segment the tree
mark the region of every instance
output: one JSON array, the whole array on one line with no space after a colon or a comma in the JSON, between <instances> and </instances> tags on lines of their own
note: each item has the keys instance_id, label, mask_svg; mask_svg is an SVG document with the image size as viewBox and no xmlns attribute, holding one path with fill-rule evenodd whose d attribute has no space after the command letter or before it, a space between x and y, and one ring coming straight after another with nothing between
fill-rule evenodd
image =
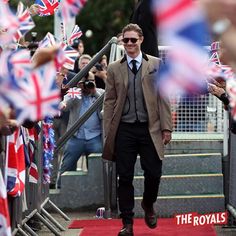
<instances>
[{"instance_id":1,"label":"tree","mask_svg":"<svg viewBox=\"0 0 236 236\"><path fill-rule=\"evenodd\" d=\"M92 55L99 51L113 36L116 36L129 21L130 16L132 13L134 5L135 0L88 0L87 4L78 16L76 21L84 33L88 30L92 30L93 34L89 39L84 36L82 38L85 44L85 52L86 52Z\"/></svg>"},{"instance_id":2,"label":"tree","mask_svg":"<svg viewBox=\"0 0 236 236\"><path fill-rule=\"evenodd\" d=\"M129 21L130 16L132 13L136 0L89 0L85 6L77 16L76 22L84 33L88 30L92 30L93 34L90 38L86 38L84 34L82 37L85 45L85 52L92 55L99 51L112 37L117 35L121 30ZM37 40L41 40L45 36L47 32L53 33L54 16L50 16L44 17L34 16L33 19L36 25L32 31L38 32ZM17 0L10 0L11 7L16 8L19 1ZM23 2L25 6L29 6L35 2L32 0L25 0L21 2ZM26 36L26 40L31 40L30 31Z\"/></svg>"}]
</instances>

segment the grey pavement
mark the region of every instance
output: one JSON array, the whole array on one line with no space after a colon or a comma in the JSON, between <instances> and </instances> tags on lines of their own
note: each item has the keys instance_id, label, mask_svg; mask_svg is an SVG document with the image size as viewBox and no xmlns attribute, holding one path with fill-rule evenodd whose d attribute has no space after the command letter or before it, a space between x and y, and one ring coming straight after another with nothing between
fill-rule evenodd
<instances>
[{"instance_id":1,"label":"grey pavement","mask_svg":"<svg viewBox=\"0 0 236 236\"><path fill-rule=\"evenodd\" d=\"M61 236L79 236L81 231L80 229L68 229L68 227L73 220L80 219L94 219L95 217L95 212L63 212L71 219L70 221L66 221L62 216L56 213L51 213L51 215L67 230L63 232L59 232ZM54 235L47 227L43 225L41 230L36 233L40 236L50 236Z\"/></svg>"}]
</instances>

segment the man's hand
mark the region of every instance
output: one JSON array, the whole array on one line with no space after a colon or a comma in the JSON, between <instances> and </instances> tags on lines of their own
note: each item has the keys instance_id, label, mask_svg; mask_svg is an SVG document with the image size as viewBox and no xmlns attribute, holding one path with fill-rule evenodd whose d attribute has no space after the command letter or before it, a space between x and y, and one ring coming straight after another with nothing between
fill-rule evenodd
<instances>
[{"instance_id":1,"label":"man's hand","mask_svg":"<svg viewBox=\"0 0 236 236\"><path fill-rule=\"evenodd\" d=\"M59 103L59 109L62 110L66 108L66 106L67 106L65 101L63 101Z\"/></svg>"},{"instance_id":2,"label":"man's hand","mask_svg":"<svg viewBox=\"0 0 236 236\"><path fill-rule=\"evenodd\" d=\"M165 131L162 131L162 136L163 144L165 145L169 143L172 137L171 132L167 130L163 130Z\"/></svg>"},{"instance_id":3,"label":"man's hand","mask_svg":"<svg viewBox=\"0 0 236 236\"><path fill-rule=\"evenodd\" d=\"M38 14L39 12L40 6L36 4L34 4L30 6L29 9L29 13L33 16Z\"/></svg>"},{"instance_id":4,"label":"man's hand","mask_svg":"<svg viewBox=\"0 0 236 236\"><path fill-rule=\"evenodd\" d=\"M212 94L219 97L226 92L225 91L223 88L222 88L210 83L208 83L208 91Z\"/></svg>"}]
</instances>

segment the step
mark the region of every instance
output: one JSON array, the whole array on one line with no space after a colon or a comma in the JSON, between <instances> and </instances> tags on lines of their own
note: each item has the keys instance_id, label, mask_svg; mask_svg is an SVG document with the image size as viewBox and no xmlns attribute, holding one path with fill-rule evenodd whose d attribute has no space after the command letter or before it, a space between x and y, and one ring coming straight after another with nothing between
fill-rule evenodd
<instances>
[{"instance_id":1,"label":"step","mask_svg":"<svg viewBox=\"0 0 236 236\"><path fill-rule=\"evenodd\" d=\"M88 157L88 164L89 170L86 172L79 171L75 171L65 172L62 176L61 180L62 186L60 190L50 190L50 199L60 208L65 210L78 209L85 207L88 209L93 206L100 206L104 204L104 198L103 175L103 170L102 163L101 154L94 154Z\"/></svg>"},{"instance_id":2,"label":"step","mask_svg":"<svg viewBox=\"0 0 236 236\"><path fill-rule=\"evenodd\" d=\"M223 138L221 138L213 140L207 138L208 134L200 134L200 136L197 134L193 134L183 133L182 135L174 133L173 134L173 138L171 142L166 146L165 151L166 154L178 154L199 153L222 153L223 151ZM176 139L175 136L180 136L181 140ZM212 138L211 134L209 138ZM207 137L204 139L202 138Z\"/></svg>"},{"instance_id":3,"label":"step","mask_svg":"<svg viewBox=\"0 0 236 236\"><path fill-rule=\"evenodd\" d=\"M200 214L204 214L216 212L221 212L225 211L225 199L223 194L207 194L205 195L193 195L159 196L155 205L155 207L158 217L174 217L174 215L179 214L189 213L196 212ZM142 197L136 197L135 200L135 209L134 209L136 217L143 217L144 215L143 208L142 210L141 205Z\"/></svg>"},{"instance_id":4,"label":"step","mask_svg":"<svg viewBox=\"0 0 236 236\"><path fill-rule=\"evenodd\" d=\"M165 157L163 160L163 166L162 171L163 175L180 174L196 174L203 173L201 174L208 173L221 173L222 171L222 159L221 161L222 156L221 153L200 153L192 154L194 153L190 154L173 154L165 155ZM140 163L140 157L138 157L135 167L135 175L142 175L143 173Z\"/></svg>"},{"instance_id":5,"label":"step","mask_svg":"<svg viewBox=\"0 0 236 236\"><path fill-rule=\"evenodd\" d=\"M159 190L159 196L172 195L183 195L188 194L186 195L209 194L223 194L223 176L220 172L215 174L206 174L184 175L162 175ZM144 180L144 176L135 176L133 183L135 191L135 196L142 196L143 192Z\"/></svg>"}]
</instances>

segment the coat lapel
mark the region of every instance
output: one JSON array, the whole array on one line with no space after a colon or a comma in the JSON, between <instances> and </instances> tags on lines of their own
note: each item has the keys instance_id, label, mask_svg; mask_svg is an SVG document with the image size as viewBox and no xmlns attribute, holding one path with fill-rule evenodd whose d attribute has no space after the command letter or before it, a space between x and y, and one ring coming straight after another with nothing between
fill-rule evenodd
<instances>
[{"instance_id":1,"label":"coat lapel","mask_svg":"<svg viewBox=\"0 0 236 236\"><path fill-rule=\"evenodd\" d=\"M122 60L120 62L120 68L119 66L120 72L120 81L123 81L125 90L127 90L128 86L128 75L127 60L125 55Z\"/></svg>"},{"instance_id":2,"label":"coat lapel","mask_svg":"<svg viewBox=\"0 0 236 236\"><path fill-rule=\"evenodd\" d=\"M142 70L141 77L142 81L143 79L148 72L148 70L149 64L147 60L143 59L142 62Z\"/></svg>"}]
</instances>

